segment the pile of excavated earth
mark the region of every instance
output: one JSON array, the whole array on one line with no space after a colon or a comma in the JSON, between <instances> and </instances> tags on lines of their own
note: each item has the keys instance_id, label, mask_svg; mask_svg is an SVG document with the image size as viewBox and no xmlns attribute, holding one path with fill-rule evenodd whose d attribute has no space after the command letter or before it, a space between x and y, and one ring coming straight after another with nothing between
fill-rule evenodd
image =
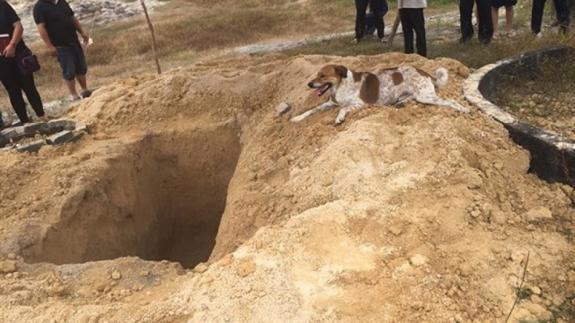
<instances>
[{"instance_id":1,"label":"pile of excavated earth","mask_svg":"<svg viewBox=\"0 0 575 323\"><path fill-rule=\"evenodd\" d=\"M56 146L46 145L36 153L3 152L0 156L0 322L107 322L260 321L435 322L504 321L517 301L510 320L572 322L575 314L575 196L572 187L544 182L528 172L530 155L511 140L503 126L475 110L465 115L449 109L410 103L401 108L373 107L351 114L342 126L334 126L335 111L317 114L301 123L293 124L288 119L321 101L310 95L305 85L324 63L341 63L359 71L371 71L408 63L431 73L440 66L450 69L451 82L439 94L468 106L461 93L462 81L470 74L467 67L451 59L427 60L416 55L388 54L378 56L346 58L324 56L239 58L202 63L159 76L137 76L103 87L64 116L86 125L88 133L76 142ZM292 109L280 117L275 108L285 101Z\"/></svg>"}]
</instances>

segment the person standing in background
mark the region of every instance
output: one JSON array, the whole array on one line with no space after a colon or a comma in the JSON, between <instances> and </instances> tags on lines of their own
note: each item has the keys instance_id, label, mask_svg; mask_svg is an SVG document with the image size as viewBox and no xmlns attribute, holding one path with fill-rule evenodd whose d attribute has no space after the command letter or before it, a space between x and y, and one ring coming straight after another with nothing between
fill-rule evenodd
<instances>
[{"instance_id":1,"label":"person standing in background","mask_svg":"<svg viewBox=\"0 0 575 323\"><path fill-rule=\"evenodd\" d=\"M417 52L421 56L427 57L426 35L425 24L424 10L427 6L427 0L398 0L398 8L404 36L404 51L408 54L414 53L414 33L415 31Z\"/></svg>"},{"instance_id":2,"label":"person standing in background","mask_svg":"<svg viewBox=\"0 0 575 323\"><path fill-rule=\"evenodd\" d=\"M24 75L19 68L17 60L21 53L30 52L22 39L23 29L20 19L12 7L4 0L0 0L0 80L8 93L11 104L21 123L27 123L31 121L28 115L22 92L26 94L29 102L38 117L43 118L45 114L41 97L37 90L34 80L33 73Z\"/></svg>"},{"instance_id":3,"label":"person standing in background","mask_svg":"<svg viewBox=\"0 0 575 323\"><path fill-rule=\"evenodd\" d=\"M466 43L473 37L474 31L472 22L472 18L474 3L477 7L478 29L478 35L479 41L485 44L489 44L491 42L493 35L493 24L490 0L459 0L460 18L460 24L461 34L460 43Z\"/></svg>"},{"instance_id":4,"label":"person standing in background","mask_svg":"<svg viewBox=\"0 0 575 323\"><path fill-rule=\"evenodd\" d=\"M570 21L570 13L569 6L567 0L554 0L554 3L556 12L556 16L560 30L560 32L565 33L567 32ZM544 9L546 0L533 0L531 27L532 33L537 36L541 36L541 31Z\"/></svg>"},{"instance_id":5,"label":"person standing in background","mask_svg":"<svg viewBox=\"0 0 575 323\"><path fill-rule=\"evenodd\" d=\"M75 16L73 11L70 7L66 0L38 0L33 11L34 19L41 37L51 54L57 57L61 67L63 76L73 100L89 97L93 93L88 89L86 80L87 66L84 51L78 39L78 32L82 37L85 44L88 44L90 39L88 34ZM79 96L76 88L76 80L82 89L82 91Z\"/></svg>"},{"instance_id":6,"label":"person standing in background","mask_svg":"<svg viewBox=\"0 0 575 323\"><path fill-rule=\"evenodd\" d=\"M499 32L499 8L505 7L506 17L506 36L510 37L513 36L513 25L514 11L514 7L517 3L517 0L491 0L492 15L493 23L493 28L494 38L498 36Z\"/></svg>"},{"instance_id":7,"label":"person standing in background","mask_svg":"<svg viewBox=\"0 0 575 323\"><path fill-rule=\"evenodd\" d=\"M375 22L379 40L383 42L384 36L384 22L383 17L385 14L384 12L387 8L387 0L355 0L356 12L355 30L355 34L354 43L359 43L363 38L365 34L366 24L366 13L369 4L372 13L375 18Z\"/></svg>"}]
</instances>

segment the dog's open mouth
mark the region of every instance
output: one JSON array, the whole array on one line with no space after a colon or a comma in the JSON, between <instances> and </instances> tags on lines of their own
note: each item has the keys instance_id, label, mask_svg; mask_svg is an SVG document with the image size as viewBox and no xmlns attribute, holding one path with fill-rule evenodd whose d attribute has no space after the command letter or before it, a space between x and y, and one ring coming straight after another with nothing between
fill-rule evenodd
<instances>
[{"instance_id":1,"label":"dog's open mouth","mask_svg":"<svg viewBox=\"0 0 575 323\"><path fill-rule=\"evenodd\" d=\"M323 85L315 91L315 94L320 97L324 95L332 86L332 84L331 83L327 83Z\"/></svg>"}]
</instances>

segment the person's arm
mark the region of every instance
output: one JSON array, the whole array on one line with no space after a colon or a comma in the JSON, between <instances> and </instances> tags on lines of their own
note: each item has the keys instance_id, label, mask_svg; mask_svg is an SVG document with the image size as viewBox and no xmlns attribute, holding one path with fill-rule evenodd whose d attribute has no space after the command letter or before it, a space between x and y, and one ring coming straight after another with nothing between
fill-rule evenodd
<instances>
[{"instance_id":1,"label":"person's arm","mask_svg":"<svg viewBox=\"0 0 575 323\"><path fill-rule=\"evenodd\" d=\"M44 23L41 23L37 25L37 26L39 33L42 39L46 45L50 54L54 56L56 56L57 52L56 48L53 44L49 36L48 32Z\"/></svg>"},{"instance_id":2,"label":"person's arm","mask_svg":"<svg viewBox=\"0 0 575 323\"><path fill-rule=\"evenodd\" d=\"M14 57L16 48L18 44L22 39L23 29L18 16L12 7L8 3L4 2L0 2L0 4L3 8L5 12L5 17L6 21L5 23L12 25L14 29L12 33L12 37L7 47L3 50L1 54L5 57Z\"/></svg>"},{"instance_id":3,"label":"person's arm","mask_svg":"<svg viewBox=\"0 0 575 323\"><path fill-rule=\"evenodd\" d=\"M83 27L79 21L76 17L73 17L73 21L77 31L79 32L83 39L85 43L88 43L89 39L90 38L88 33L83 29Z\"/></svg>"},{"instance_id":4,"label":"person's arm","mask_svg":"<svg viewBox=\"0 0 575 323\"><path fill-rule=\"evenodd\" d=\"M45 16L41 7L40 6L40 1L35 6L33 10L33 15L34 21L36 25L41 38L47 47L49 53L53 56L57 56L57 51L51 40L46 27L46 22Z\"/></svg>"},{"instance_id":5,"label":"person's arm","mask_svg":"<svg viewBox=\"0 0 575 323\"><path fill-rule=\"evenodd\" d=\"M19 42L22 40L23 30L22 24L18 21L13 24L14 28L13 34L10 42L7 46L2 53L4 57L10 58L15 57L16 48Z\"/></svg>"}]
</instances>

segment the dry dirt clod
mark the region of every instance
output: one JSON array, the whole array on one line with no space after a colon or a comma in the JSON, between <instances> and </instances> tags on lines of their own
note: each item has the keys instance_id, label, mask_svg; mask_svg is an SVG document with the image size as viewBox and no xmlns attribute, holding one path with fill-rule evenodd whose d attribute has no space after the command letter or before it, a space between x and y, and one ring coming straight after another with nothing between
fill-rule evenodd
<instances>
[{"instance_id":1,"label":"dry dirt clod","mask_svg":"<svg viewBox=\"0 0 575 323\"><path fill-rule=\"evenodd\" d=\"M198 273L203 273L207 271L208 270L208 266L204 263L199 263L193 270L193 272Z\"/></svg>"},{"instance_id":2,"label":"dry dirt clod","mask_svg":"<svg viewBox=\"0 0 575 323\"><path fill-rule=\"evenodd\" d=\"M255 272L256 268L256 264L250 259L249 260L245 260L241 261L237 269L237 273L240 277L244 278Z\"/></svg>"},{"instance_id":3,"label":"dry dirt clod","mask_svg":"<svg viewBox=\"0 0 575 323\"><path fill-rule=\"evenodd\" d=\"M7 274L15 272L18 270L17 267L17 262L13 260L8 260L4 261L1 261L0 264L0 273Z\"/></svg>"},{"instance_id":4,"label":"dry dirt clod","mask_svg":"<svg viewBox=\"0 0 575 323\"><path fill-rule=\"evenodd\" d=\"M291 107L288 103L283 102L279 104L275 109L278 117L282 116L288 112L290 111Z\"/></svg>"},{"instance_id":5,"label":"dry dirt clod","mask_svg":"<svg viewBox=\"0 0 575 323\"><path fill-rule=\"evenodd\" d=\"M424 265L428 262L428 258L420 254L416 254L410 258L409 261L412 266L416 267L420 267Z\"/></svg>"},{"instance_id":6,"label":"dry dirt clod","mask_svg":"<svg viewBox=\"0 0 575 323\"><path fill-rule=\"evenodd\" d=\"M544 207L538 207L540 208L535 208L530 210L524 214L524 217L527 221L532 222L542 221L546 220L553 219L553 215L551 211L548 208Z\"/></svg>"},{"instance_id":7,"label":"dry dirt clod","mask_svg":"<svg viewBox=\"0 0 575 323\"><path fill-rule=\"evenodd\" d=\"M393 235L398 236L402 234L403 230L401 226L397 225L391 225L388 229Z\"/></svg>"},{"instance_id":8,"label":"dry dirt clod","mask_svg":"<svg viewBox=\"0 0 575 323\"><path fill-rule=\"evenodd\" d=\"M118 270L114 270L111 274L111 278L114 280L120 280L122 277L121 273Z\"/></svg>"}]
</instances>

